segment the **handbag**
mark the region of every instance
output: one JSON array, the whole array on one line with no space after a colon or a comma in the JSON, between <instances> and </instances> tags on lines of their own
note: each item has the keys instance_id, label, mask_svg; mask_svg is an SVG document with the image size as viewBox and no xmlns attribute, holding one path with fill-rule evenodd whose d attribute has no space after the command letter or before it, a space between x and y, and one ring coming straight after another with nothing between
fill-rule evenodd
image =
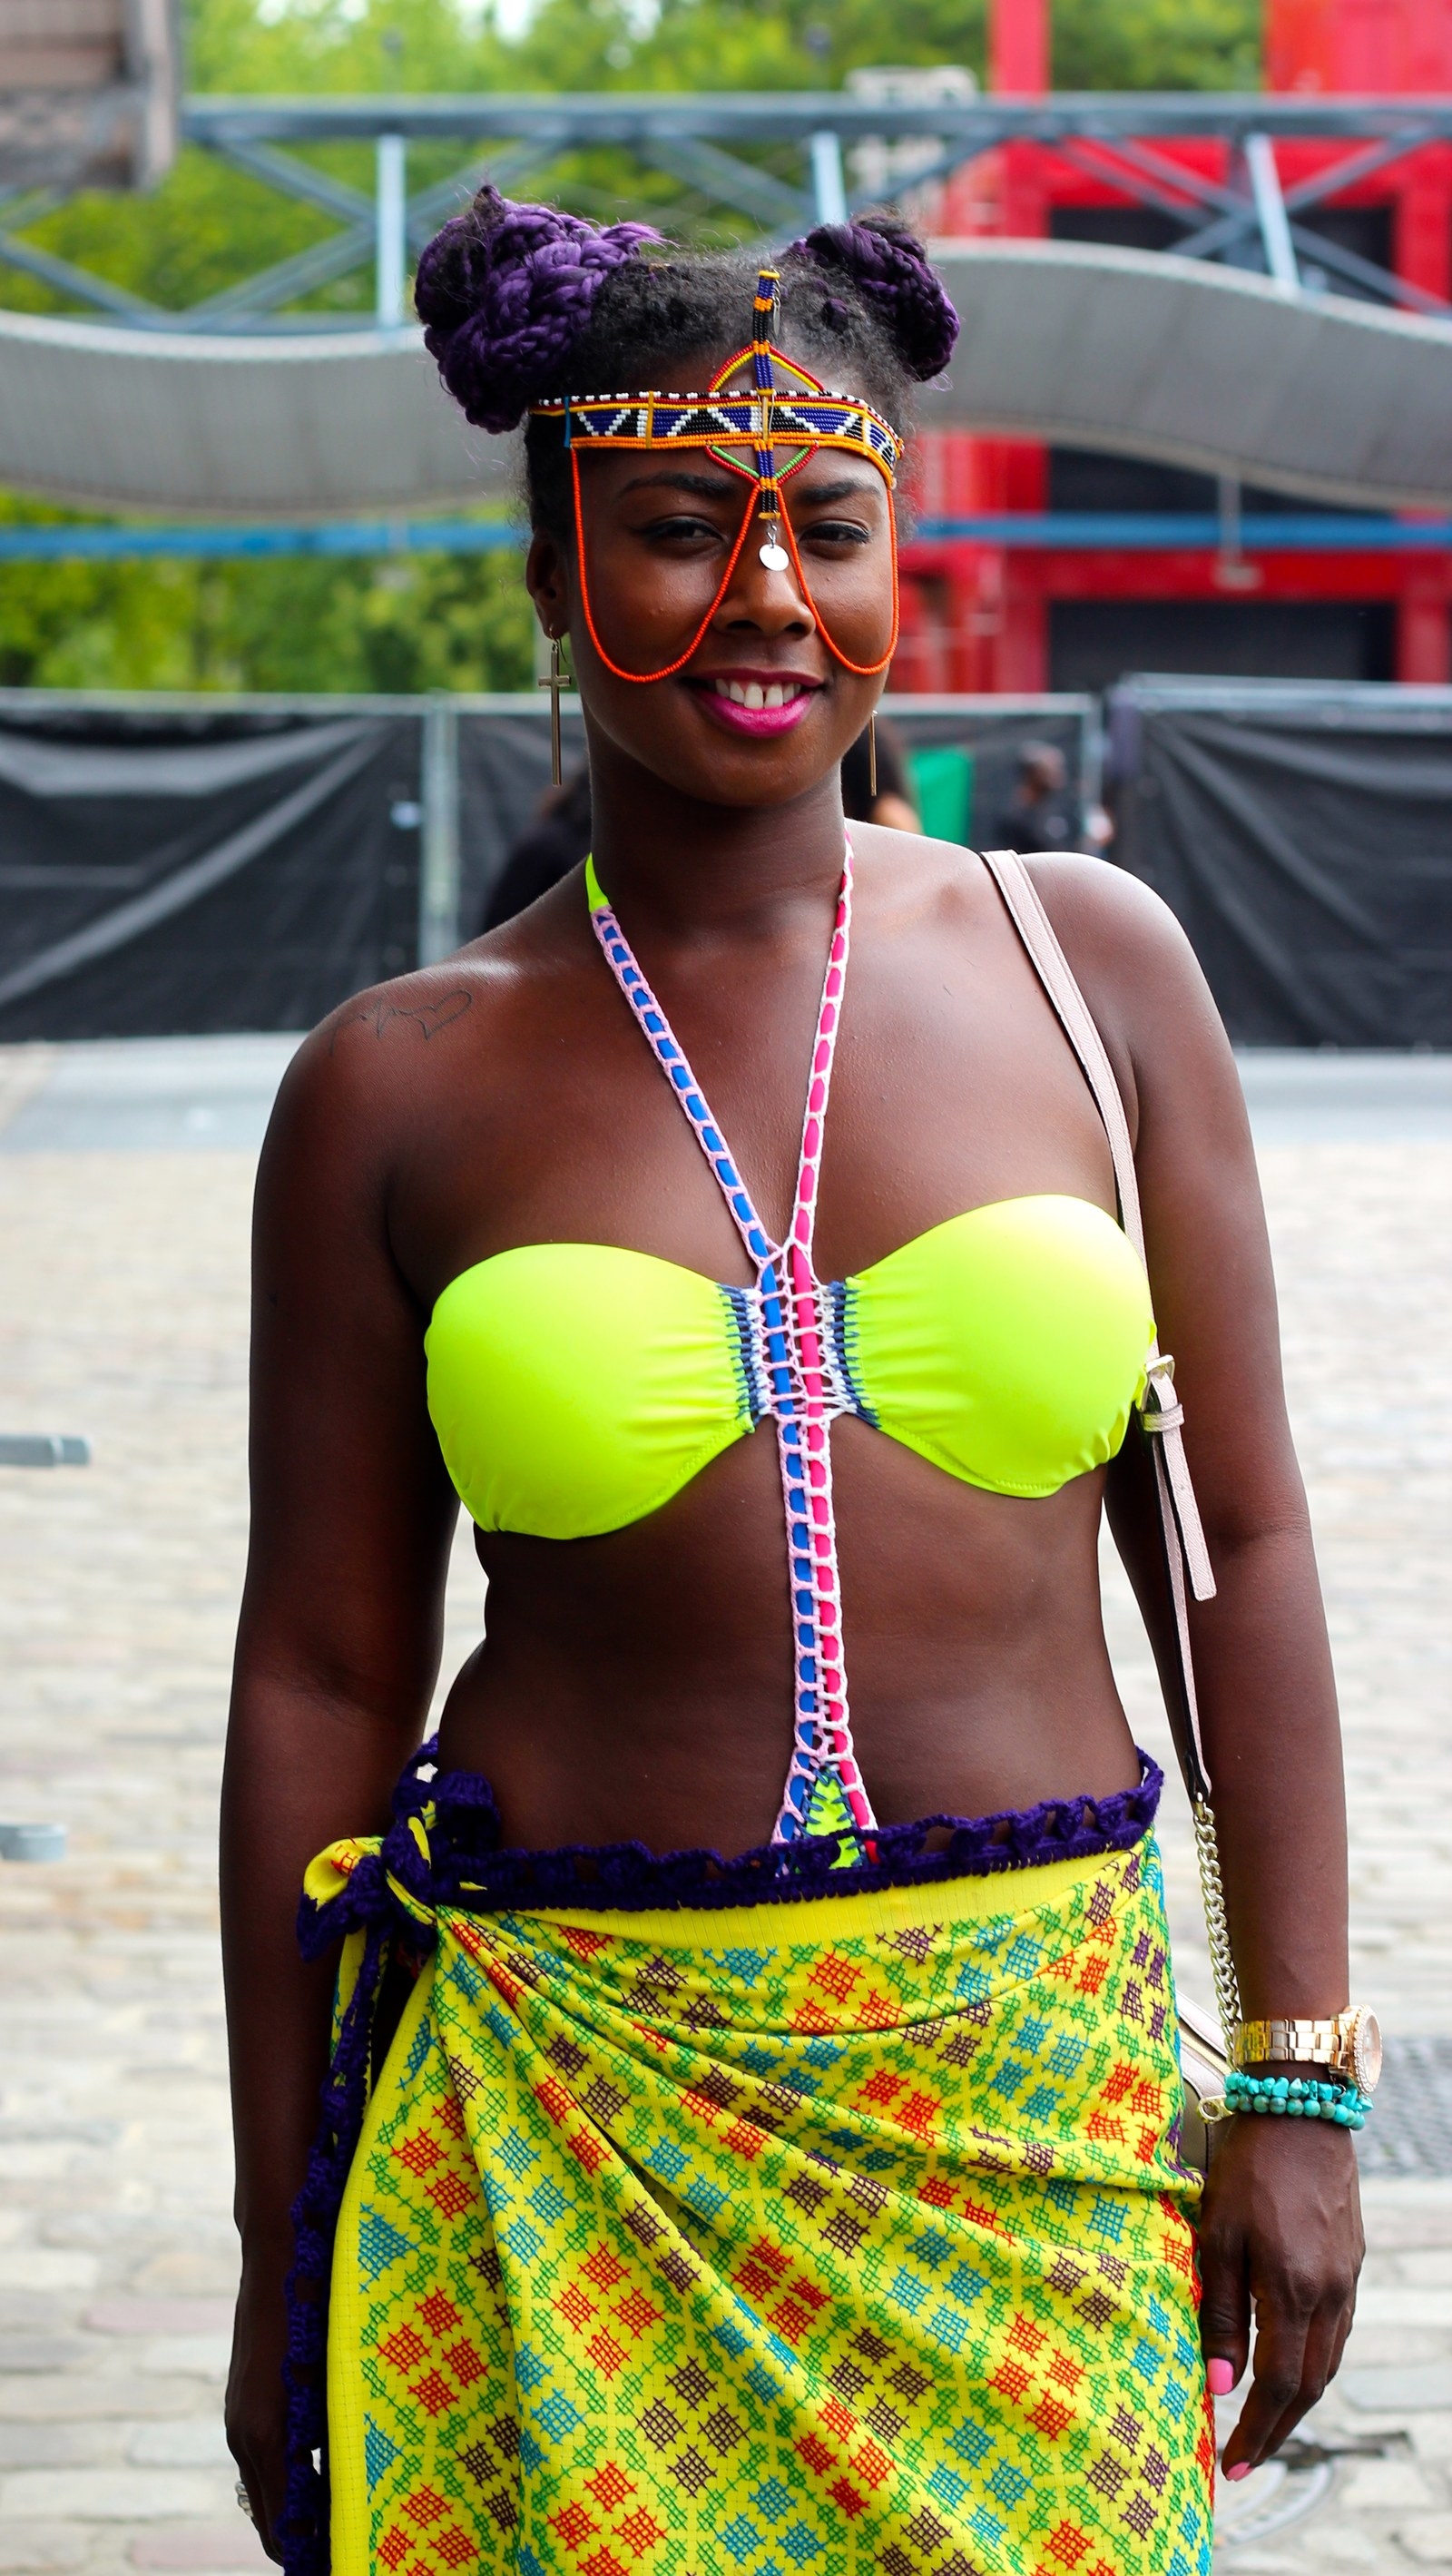
<instances>
[{"instance_id":1,"label":"handbag","mask_svg":"<svg viewBox=\"0 0 1452 2576\"><path fill-rule=\"evenodd\" d=\"M1184 1412L1174 1389L1174 1360L1151 1344L1138 1416L1151 1453L1161 1551L1176 1650L1170 1673L1161 1675L1172 1740L1189 1797L1218 2024L1186 1998L1177 2000L1177 2032L1183 2096L1180 2155L1186 2164L1207 2173L1217 2121L1224 2117L1224 2089L1242 2011L1226 1916L1211 1791L1201 1742L1188 1617L1188 1601L1214 1598L1215 1584L1184 1452ZM1108 1137L1123 1230L1144 1264L1146 1250L1132 1143L1121 1095L1103 1041L1022 858L1012 851L981 853L1091 1091Z\"/></svg>"}]
</instances>

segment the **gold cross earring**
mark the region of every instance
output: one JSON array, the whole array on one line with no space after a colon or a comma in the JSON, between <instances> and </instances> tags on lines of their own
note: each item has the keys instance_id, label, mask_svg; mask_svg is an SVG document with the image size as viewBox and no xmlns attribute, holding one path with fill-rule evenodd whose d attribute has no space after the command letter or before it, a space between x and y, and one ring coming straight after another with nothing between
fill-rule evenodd
<instances>
[{"instance_id":1,"label":"gold cross earring","mask_svg":"<svg viewBox=\"0 0 1452 2576\"><path fill-rule=\"evenodd\" d=\"M550 636L550 669L548 675L537 680L537 687L550 689L551 695L550 706L552 783L556 786L562 785L562 751L560 701L561 694L568 684L563 672L560 643L558 637Z\"/></svg>"}]
</instances>

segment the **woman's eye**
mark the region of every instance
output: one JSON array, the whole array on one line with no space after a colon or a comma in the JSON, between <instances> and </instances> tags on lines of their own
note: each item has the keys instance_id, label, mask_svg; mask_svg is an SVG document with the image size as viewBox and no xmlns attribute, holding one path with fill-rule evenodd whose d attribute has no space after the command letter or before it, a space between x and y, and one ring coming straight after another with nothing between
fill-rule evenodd
<instances>
[{"instance_id":1,"label":"woman's eye","mask_svg":"<svg viewBox=\"0 0 1452 2576\"><path fill-rule=\"evenodd\" d=\"M871 541L871 530L860 523L845 521L821 520L810 524L801 531L802 541L815 545L842 546L863 546Z\"/></svg>"},{"instance_id":2,"label":"woman's eye","mask_svg":"<svg viewBox=\"0 0 1452 2576\"><path fill-rule=\"evenodd\" d=\"M686 542L719 541L721 532L714 524L702 518L674 515L650 523L640 532L648 539L658 542Z\"/></svg>"}]
</instances>

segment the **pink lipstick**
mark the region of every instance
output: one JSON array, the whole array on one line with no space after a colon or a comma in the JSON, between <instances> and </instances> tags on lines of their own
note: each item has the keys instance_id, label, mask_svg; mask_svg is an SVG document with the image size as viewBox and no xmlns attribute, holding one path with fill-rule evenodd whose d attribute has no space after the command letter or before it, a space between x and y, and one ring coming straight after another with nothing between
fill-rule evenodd
<instances>
[{"instance_id":1,"label":"pink lipstick","mask_svg":"<svg viewBox=\"0 0 1452 2576\"><path fill-rule=\"evenodd\" d=\"M790 731L801 721L820 684L790 675L735 673L718 675L690 683L724 729L756 738L772 737Z\"/></svg>"}]
</instances>

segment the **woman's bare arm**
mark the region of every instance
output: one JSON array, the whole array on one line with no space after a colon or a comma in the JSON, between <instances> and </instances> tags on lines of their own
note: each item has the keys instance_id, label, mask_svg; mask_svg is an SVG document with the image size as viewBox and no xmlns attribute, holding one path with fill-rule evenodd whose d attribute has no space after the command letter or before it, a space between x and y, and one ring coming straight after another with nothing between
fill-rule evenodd
<instances>
[{"instance_id":1,"label":"woman's bare arm","mask_svg":"<svg viewBox=\"0 0 1452 2576\"><path fill-rule=\"evenodd\" d=\"M1134 881L1091 861L1036 862L1037 879L1108 1043L1132 1119L1160 1346L1174 1354L1189 1458L1217 1582L1216 1599L1191 1610L1202 1735L1214 1798L1232 1943L1247 2015L1327 2016L1348 2003L1345 1810L1335 1689L1306 1502L1286 1417L1272 1267L1249 1128L1232 1052L1188 944L1165 908ZM1237 2120L1222 2139L1201 2217L1202 2331L1207 2354L1244 2371L1253 2309L1257 2331L1253 2386L1226 2452L1227 2473L1244 2473L1281 2443L1336 2369L1350 2324L1362 2246L1351 2138L1332 2125ZM1110 1520L1164 1667L1173 1651L1150 1480L1142 1447L1131 1438L1109 1482Z\"/></svg>"},{"instance_id":2,"label":"woman's bare arm","mask_svg":"<svg viewBox=\"0 0 1452 2576\"><path fill-rule=\"evenodd\" d=\"M306 1042L284 1084L262 1155L255 1216L251 1444L252 1533L237 1649L222 1806L223 1932L243 2274L228 2404L228 2434L272 2553L283 2480L282 2284L291 2259L290 2207L303 2178L326 2060L333 1966L302 1964L294 1932L303 1868L327 1841L382 1828L394 1778L420 1739L439 1658L447 1555L456 1506L425 1413L421 1316L396 1267L388 1240L389 1165L407 1120L422 1039L417 1022L341 1018Z\"/></svg>"}]
</instances>

